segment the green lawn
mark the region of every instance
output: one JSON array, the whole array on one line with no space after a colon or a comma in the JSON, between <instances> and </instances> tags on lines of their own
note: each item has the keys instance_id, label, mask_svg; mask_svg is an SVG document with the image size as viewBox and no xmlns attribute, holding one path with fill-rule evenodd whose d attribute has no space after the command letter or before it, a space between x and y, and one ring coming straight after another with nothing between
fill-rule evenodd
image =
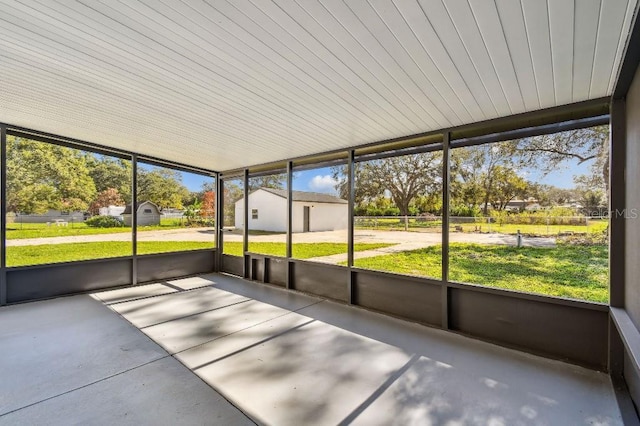
<instances>
[{"instance_id":1,"label":"green lawn","mask_svg":"<svg viewBox=\"0 0 640 426\"><path fill-rule=\"evenodd\" d=\"M302 259L333 255L347 252L347 244L343 243L294 243L292 249L293 258ZM286 243L266 242L255 242L249 244L249 251L254 253L263 254L267 254L284 257L286 254ZM229 255L242 256L242 242L224 242L224 253ZM359 251L387 247L393 244L362 244L354 244L354 250Z\"/></svg>"},{"instance_id":2,"label":"green lawn","mask_svg":"<svg viewBox=\"0 0 640 426\"><path fill-rule=\"evenodd\" d=\"M608 223L607 221L589 221L587 225L560 225L516 224L504 224L500 225L495 223L489 224L486 222L464 223L451 223L451 231L456 232L455 226L461 226L464 232L473 232L477 227L483 232L491 232L507 234L515 234L519 231L524 234L535 235L555 235L568 232L579 233L600 233L606 230Z\"/></svg>"},{"instance_id":3,"label":"green lawn","mask_svg":"<svg viewBox=\"0 0 640 426\"><path fill-rule=\"evenodd\" d=\"M7 247L7 266L21 266L63 262L105 258L132 255L131 242L119 242L109 241L107 242L75 243L21 246ZM213 242L176 242L170 241L155 242L138 242L138 254L145 254L214 248Z\"/></svg>"},{"instance_id":4,"label":"green lawn","mask_svg":"<svg viewBox=\"0 0 640 426\"><path fill-rule=\"evenodd\" d=\"M45 223L31 224L8 223L7 226L7 240L16 239L40 238L103 234L122 233L131 233L131 227L109 228L92 228L83 223L68 224L68 226L47 226ZM149 226L141 226L137 228L139 232L159 230L167 230L185 228L175 220L168 221L163 221L161 225Z\"/></svg>"},{"instance_id":5,"label":"green lawn","mask_svg":"<svg viewBox=\"0 0 640 426\"><path fill-rule=\"evenodd\" d=\"M519 229L522 234L539 235L556 235L560 233L570 232L577 233L591 233L604 232L608 224L608 220L589 220L586 225L567 225L523 224L506 224L500 225L496 223L488 224L486 219L479 218L475 222L463 223L456 223L457 218L452 216L450 226L451 232L456 232L456 226L462 227L462 232L473 232L477 229L484 233L491 232L510 234L516 234ZM369 219L365 221L356 222L355 229L364 230L397 231L404 231L404 219L398 218L396 219L386 218L384 219ZM414 219L410 219L408 225L408 232L421 232L430 231L441 232L442 228L442 221L430 221L418 222Z\"/></svg>"},{"instance_id":6,"label":"green lawn","mask_svg":"<svg viewBox=\"0 0 640 426\"><path fill-rule=\"evenodd\" d=\"M608 258L606 245L595 245L583 246L560 243L556 248L518 248L507 246L452 243L450 247L450 280L548 295L606 303L608 299ZM21 266L123 256L131 255L131 242L102 242L15 246L7 248L7 266ZM441 249L439 245L422 249L355 260L355 267L420 276L439 278L441 274ZM214 248L213 242L144 242L138 242L138 254L144 254ZM347 245L343 243L294 243L293 254L295 258L304 259L341 253L346 253ZM285 243L251 243L251 252L284 255ZM242 256L242 242L227 242L224 253L238 256ZM391 244L355 244L355 251L386 247Z\"/></svg>"},{"instance_id":7,"label":"green lawn","mask_svg":"<svg viewBox=\"0 0 640 426\"><path fill-rule=\"evenodd\" d=\"M131 255L131 242L106 241L102 242L55 244L23 246L11 246L7 248L7 266L11 267L96 259ZM138 242L138 254L145 254L214 248L214 242L146 241ZM340 253L346 253L346 244L324 243L294 245L294 253L298 259L303 259ZM284 243L253 243L251 247L261 253L274 252L284 252ZM242 242L227 242L225 253L238 256L242 256ZM358 251L389 246L389 244L356 244L354 248Z\"/></svg>"},{"instance_id":8,"label":"green lawn","mask_svg":"<svg viewBox=\"0 0 640 426\"><path fill-rule=\"evenodd\" d=\"M607 247L603 245L579 246L561 244L554 248L517 248L509 246L483 245L452 243L450 247L449 274L452 281L464 282L540 294L607 303L608 299L608 262ZM437 278L441 277L441 247L435 246L423 249L355 260L355 267Z\"/></svg>"}]
</instances>

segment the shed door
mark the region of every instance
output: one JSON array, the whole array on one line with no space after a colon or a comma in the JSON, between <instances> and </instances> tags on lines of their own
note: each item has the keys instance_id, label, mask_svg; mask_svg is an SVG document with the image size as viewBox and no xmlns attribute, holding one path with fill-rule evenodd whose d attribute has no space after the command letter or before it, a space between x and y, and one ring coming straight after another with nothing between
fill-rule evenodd
<instances>
[{"instance_id":1,"label":"shed door","mask_svg":"<svg viewBox=\"0 0 640 426\"><path fill-rule=\"evenodd\" d=\"M310 207L308 206L303 206L303 232L309 232L310 230Z\"/></svg>"}]
</instances>

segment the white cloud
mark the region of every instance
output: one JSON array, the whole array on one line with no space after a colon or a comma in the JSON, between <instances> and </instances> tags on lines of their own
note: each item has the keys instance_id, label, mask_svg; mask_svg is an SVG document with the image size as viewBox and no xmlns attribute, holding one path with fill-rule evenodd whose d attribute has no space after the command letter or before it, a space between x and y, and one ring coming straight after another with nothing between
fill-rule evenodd
<instances>
[{"instance_id":1,"label":"white cloud","mask_svg":"<svg viewBox=\"0 0 640 426\"><path fill-rule=\"evenodd\" d=\"M337 185L338 181L329 175L315 175L309 182L309 188L314 191L319 192L335 192L335 185Z\"/></svg>"}]
</instances>

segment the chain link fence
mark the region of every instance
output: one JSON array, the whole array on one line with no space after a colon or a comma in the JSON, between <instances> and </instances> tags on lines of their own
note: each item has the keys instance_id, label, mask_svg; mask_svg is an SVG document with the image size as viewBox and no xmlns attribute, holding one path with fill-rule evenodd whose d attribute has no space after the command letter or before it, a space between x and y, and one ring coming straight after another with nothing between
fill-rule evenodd
<instances>
[{"instance_id":1,"label":"chain link fence","mask_svg":"<svg viewBox=\"0 0 640 426\"><path fill-rule=\"evenodd\" d=\"M464 217L452 216L449 220L449 232L472 233L488 233L519 234L537 236L580 235L601 232L606 232L608 225L608 218L604 217L569 216L509 216L501 217ZM419 216L354 216L355 230L403 231L418 232L442 232L442 217L433 215L423 215Z\"/></svg>"}]
</instances>

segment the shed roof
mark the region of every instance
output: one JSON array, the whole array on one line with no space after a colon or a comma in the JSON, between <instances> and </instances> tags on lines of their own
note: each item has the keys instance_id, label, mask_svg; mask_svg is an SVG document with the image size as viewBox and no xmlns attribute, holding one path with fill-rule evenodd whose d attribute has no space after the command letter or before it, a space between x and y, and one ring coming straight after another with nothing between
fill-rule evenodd
<instances>
[{"instance_id":1,"label":"shed roof","mask_svg":"<svg viewBox=\"0 0 640 426\"><path fill-rule=\"evenodd\" d=\"M326 203L339 204L348 204L347 200L342 199L338 197L329 194L323 193L300 191L292 191L292 200L300 202ZM287 190L261 187L256 190L263 190L283 198L287 199Z\"/></svg>"},{"instance_id":2,"label":"shed roof","mask_svg":"<svg viewBox=\"0 0 640 426\"><path fill-rule=\"evenodd\" d=\"M137 203L137 210L138 210L143 206L141 205L148 204L152 206L159 212L160 210L158 206L154 203L150 201L143 201ZM131 214L131 204L127 204L122 214L124 215L127 214Z\"/></svg>"}]
</instances>

